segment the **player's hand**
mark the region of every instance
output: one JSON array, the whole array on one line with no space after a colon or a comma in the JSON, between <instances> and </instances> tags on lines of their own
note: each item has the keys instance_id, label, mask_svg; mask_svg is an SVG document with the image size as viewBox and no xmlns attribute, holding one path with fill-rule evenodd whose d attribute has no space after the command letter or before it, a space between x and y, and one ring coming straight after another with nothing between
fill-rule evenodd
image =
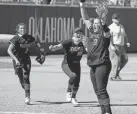
<instances>
[{"instance_id":1,"label":"player's hand","mask_svg":"<svg viewBox=\"0 0 137 114\"><path fill-rule=\"evenodd\" d=\"M130 43L129 42L125 44L127 45L125 46L130 47Z\"/></svg>"},{"instance_id":2,"label":"player's hand","mask_svg":"<svg viewBox=\"0 0 137 114\"><path fill-rule=\"evenodd\" d=\"M20 65L20 64L19 60L15 60L16 64L16 65Z\"/></svg>"},{"instance_id":3,"label":"player's hand","mask_svg":"<svg viewBox=\"0 0 137 114\"><path fill-rule=\"evenodd\" d=\"M79 6L82 7L83 7L83 3L81 2L79 2Z\"/></svg>"},{"instance_id":4,"label":"player's hand","mask_svg":"<svg viewBox=\"0 0 137 114\"><path fill-rule=\"evenodd\" d=\"M21 63L16 63L16 68L22 68L23 65L19 64Z\"/></svg>"},{"instance_id":5,"label":"player's hand","mask_svg":"<svg viewBox=\"0 0 137 114\"><path fill-rule=\"evenodd\" d=\"M73 77L77 76L76 75L76 73L72 72L71 75Z\"/></svg>"},{"instance_id":6,"label":"player's hand","mask_svg":"<svg viewBox=\"0 0 137 114\"><path fill-rule=\"evenodd\" d=\"M51 46L50 44L49 49L49 50L54 51L55 51L52 44Z\"/></svg>"},{"instance_id":7,"label":"player's hand","mask_svg":"<svg viewBox=\"0 0 137 114\"><path fill-rule=\"evenodd\" d=\"M40 52L45 52L44 48L40 48Z\"/></svg>"}]
</instances>

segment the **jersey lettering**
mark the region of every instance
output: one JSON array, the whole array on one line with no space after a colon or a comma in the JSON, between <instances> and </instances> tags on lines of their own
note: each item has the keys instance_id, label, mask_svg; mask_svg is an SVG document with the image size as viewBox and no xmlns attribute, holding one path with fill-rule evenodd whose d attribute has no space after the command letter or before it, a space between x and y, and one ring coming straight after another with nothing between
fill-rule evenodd
<instances>
[{"instance_id":1,"label":"jersey lettering","mask_svg":"<svg viewBox=\"0 0 137 114\"><path fill-rule=\"evenodd\" d=\"M81 56L83 54L83 50L84 50L82 46L78 47L70 47L70 51L69 49L70 53L77 53L77 56Z\"/></svg>"}]
</instances>

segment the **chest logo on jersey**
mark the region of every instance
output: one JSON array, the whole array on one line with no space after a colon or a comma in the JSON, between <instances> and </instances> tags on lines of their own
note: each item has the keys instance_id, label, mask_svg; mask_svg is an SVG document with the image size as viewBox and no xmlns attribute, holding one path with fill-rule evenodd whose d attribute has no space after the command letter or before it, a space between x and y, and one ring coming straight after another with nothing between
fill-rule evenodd
<instances>
[{"instance_id":1,"label":"chest logo on jersey","mask_svg":"<svg viewBox=\"0 0 137 114\"><path fill-rule=\"evenodd\" d=\"M83 47L70 47L69 51L70 49L70 52L76 52L83 51Z\"/></svg>"},{"instance_id":2,"label":"chest logo on jersey","mask_svg":"<svg viewBox=\"0 0 137 114\"><path fill-rule=\"evenodd\" d=\"M90 38L94 47L95 46L97 45L99 40L101 37L102 33L98 33L100 34L92 34L91 33Z\"/></svg>"},{"instance_id":3,"label":"chest logo on jersey","mask_svg":"<svg viewBox=\"0 0 137 114\"><path fill-rule=\"evenodd\" d=\"M69 50L71 54L76 54L77 56L81 56L82 55L84 50L82 46L80 47L70 47L70 49Z\"/></svg>"}]
</instances>

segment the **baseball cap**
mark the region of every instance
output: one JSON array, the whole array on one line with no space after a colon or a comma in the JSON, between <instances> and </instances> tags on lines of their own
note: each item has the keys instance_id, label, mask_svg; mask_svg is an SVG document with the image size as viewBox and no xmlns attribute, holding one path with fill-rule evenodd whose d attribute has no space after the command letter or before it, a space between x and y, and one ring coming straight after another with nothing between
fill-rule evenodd
<instances>
[{"instance_id":1,"label":"baseball cap","mask_svg":"<svg viewBox=\"0 0 137 114\"><path fill-rule=\"evenodd\" d=\"M79 33L79 32L83 33L83 31L80 27L76 27L74 30L74 33Z\"/></svg>"},{"instance_id":2,"label":"baseball cap","mask_svg":"<svg viewBox=\"0 0 137 114\"><path fill-rule=\"evenodd\" d=\"M121 16L117 13L114 13L112 16L112 19L117 19Z\"/></svg>"}]
</instances>

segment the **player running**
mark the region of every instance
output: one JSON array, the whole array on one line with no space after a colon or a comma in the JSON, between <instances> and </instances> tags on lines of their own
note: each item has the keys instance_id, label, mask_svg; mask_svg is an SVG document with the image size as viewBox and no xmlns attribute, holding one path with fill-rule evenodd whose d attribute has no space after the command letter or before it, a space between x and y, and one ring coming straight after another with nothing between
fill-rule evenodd
<instances>
[{"instance_id":1,"label":"player running","mask_svg":"<svg viewBox=\"0 0 137 114\"><path fill-rule=\"evenodd\" d=\"M61 43L57 45L52 46L52 45L48 48L52 51L55 51L63 48L65 52L64 59L62 63L62 70L63 70L65 74L69 76L68 86L66 98L67 101L73 103L71 104L77 105L78 103L76 99L76 95L79 88L80 78L81 69L80 62L81 59L84 51L84 47L82 41L83 36L83 32L81 28L76 28L74 31L72 38L68 40L66 40Z\"/></svg>"},{"instance_id":2,"label":"player running","mask_svg":"<svg viewBox=\"0 0 137 114\"><path fill-rule=\"evenodd\" d=\"M40 63L41 65L45 60L45 54L44 50L41 46L40 43L35 40L35 38L30 35L26 34L26 25L22 23L21 23L17 25L16 30L17 32L15 36L9 41L10 43L9 47L8 48L8 53L11 57L13 60L13 64L15 71L15 72L18 76L20 83L22 87L25 91L25 102L26 104L30 104L30 78L29 80L30 76L31 66L31 61L29 53L29 47L30 47L35 44L38 49L39 49L40 54L41 55L37 56L36 61Z\"/></svg>"},{"instance_id":3,"label":"player running","mask_svg":"<svg viewBox=\"0 0 137 114\"><path fill-rule=\"evenodd\" d=\"M99 4L99 5L96 10L96 11L99 16L100 17L90 19L84 7L84 4L85 0L81 0L80 3L80 10L82 18L90 33L90 37L88 39L87 48L88 52L87 57L87 63L90 68L90 75L94 90L96 94L101 108L102 114L112 114L110 104L110 99L107 90L108 79L111 69L111 62L109 56L109 52L108 48L110 43L110 33L108 27L105 22L106 22L106 18L107 14L108 11L107 6L104 2Z\"/></svg>"},{"instance_id":4,"label":"player running","mask_svg":"<svg viewBox=\"0 0 137 114\"><path fill-rule=\"evenodd\" d=\"M113 75L111 78L111 80L121 80L121 77L119 76L120 72L125 65L127 64L128 60L127 52L126 51L126 47L130 47L130 43L129 42L124 28L122 24L120 24L120 15L116 13L115 12L112 16L112 20L113 22L109 27L112 38L110 45L110 54L111 60L115 60L113 61L112 61Z\"/></svg>"}]
</instances>

